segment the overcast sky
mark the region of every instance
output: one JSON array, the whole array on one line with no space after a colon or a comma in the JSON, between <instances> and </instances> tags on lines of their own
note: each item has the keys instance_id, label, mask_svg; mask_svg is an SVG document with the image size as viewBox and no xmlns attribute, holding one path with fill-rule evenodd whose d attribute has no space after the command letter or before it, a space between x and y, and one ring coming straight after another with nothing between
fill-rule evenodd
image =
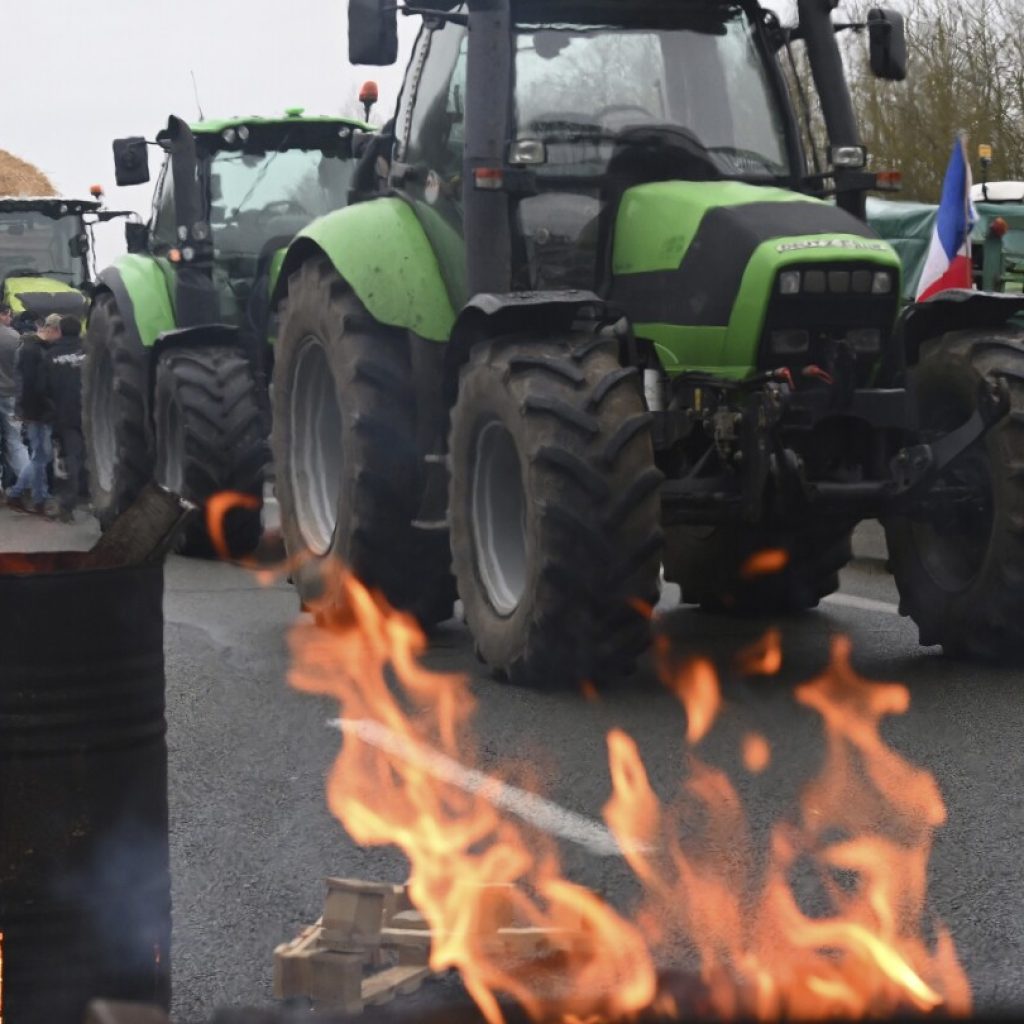
<instances>
[{"instance_id":1,"label":"overcast sky","mask_svg":"<svg viewBox=\"0 0 1024 1024\"><path fill-rule=\"evenodd\" d=\"M197 115L190 70L195 72L203 109L208 117L282 113L287 107L302 106L310 113L353 113L360 84L369 77L380 82L382 120L393 111L407 56L419 19L402 17L403 55L393 69L347 67L347 0L119 0L53 0L37 3L0 0L4 18L0 146L39 166L65 195L87 195L91 183L104 184L110 207L134 209L148 217L150 186L115 189L110 141L134 134L152 138L171 112L193 120ZM100 239L99 258L105 264L123 247L123 232L117 228Z\"/></svg>"}]
</instances>

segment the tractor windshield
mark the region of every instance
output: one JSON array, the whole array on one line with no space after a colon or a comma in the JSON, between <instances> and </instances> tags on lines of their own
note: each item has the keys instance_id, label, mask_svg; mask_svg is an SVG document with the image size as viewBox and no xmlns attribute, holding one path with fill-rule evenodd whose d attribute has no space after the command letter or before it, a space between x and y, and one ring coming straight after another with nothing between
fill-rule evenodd
<instances>
[{"instance_id":1,"label":"tractor windshield","mask_svg":"<svg viewBox=\"0 0 1024 1024\"><path fill-rule=\"evenodd\" d=\"M312 220L346 204L353 168L352 158L328 155L318 150L293 149L254 154L239 152L219 152L213 156L209 166L210 221L216 250L221 254L259 257L268 246L283 247Z\"/></svg>"},{"instance_id":2,"label":"tractor windshield","mask_svg":"<svg viewBox=\"0 0 1024 1024\"><path fill-rule=\"evenodd\" d=\"M12 276L36 276L56 278L67 284L79 285L87 279L85 262L82 256L75 254L84 250L80 243L84 230L81 219L77 214L60 217L53 217L36 210L27 209L0 212L0 279Z\"/></svg>"},{"instance_id":3,"label":"tractor windshield","mask_svg":"<svg viewBox=\"0 0 1024 1024\"><path fill-rule=\"evenodd\" d=\"M769 179L791 176L793 170L778 96L770 79L766 55L746 14L730 7L715 15L704 8L665 27L582 25L518 25L516 66L517 138L545 142L543 157L533 156L547 165L546 174L603 174L616 148L638 138L649 146L660 137L691 153L679 177Z\"/></svg>"}]
</instances>

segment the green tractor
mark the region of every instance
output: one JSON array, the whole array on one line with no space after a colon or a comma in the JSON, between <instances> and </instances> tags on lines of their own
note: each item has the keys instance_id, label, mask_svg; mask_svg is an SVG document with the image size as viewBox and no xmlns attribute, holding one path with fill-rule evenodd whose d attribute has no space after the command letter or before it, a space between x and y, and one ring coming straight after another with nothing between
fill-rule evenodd
<instances>
[{"instance_id":1,"label":"green tractor","mask_svg":"<svg viewBox=\"0 0 1024 1024\"><path fill-rule=\"evenodd\" d=\"M129 227L128 252L100 274L89 315L83 388L84 423L94 507L105 529L152 478L201 507L212 494L227 490L245 496L224 520L226 542L234 555L249 553L260 541L269 420L267 384L271 371L275 321L269 300L288 243L310 220L347 204L354 171L353 137L364 123L338 117L309 117L294 109L280 118L248 117L190 125L174 116L152 144L140 137L116 140L114 151L118 185L137 185L150 181L148 147L153 144L165 153L149 224ZM182 535L181 551L192 554L212 553L204 518L198 516Z\"/></svg>"},{"instance_id":2,"label":"green tractor","mask_svg":"<svg viewBox=\"0 0 1024 1024\"><path fill-rule=\"evenodd\" d=\"M985 655L1016 655L1024 646L1024 333L1006 323L1022 304L1013 297L957 294L901 313L901 260L864 222L866 194L885 182L868 171L838 48L829 0L800 0L792 29L751 0L470 0L416 5L423 22L393 123L365 152L382 177L378 191L302 230L285 257L276 294L283 304L276 348L273 445L283 532L301 598L329 619L339 595L325 583L327 564L337 559L427 625L451 614L452 574L480 657L502 678L533 685L569 685L627 671L650 637L646 614L658 597L659 572L681 584L683 600L712 609L772 613L810 608L835 588L858 520L883 517L904 611L918 622L922 643ZM395 5L386 0L349 0L351 62L388 65L397 55ZM791 100L783 70L797 41L805 47L829 137L828 159L813 160L802 144L806 102ZM875 74L894 81L906 76L906 43L901 15L874 8L865 22Z\"/></svg>"},{"instance_id":3,"label":"green tractor","mask_svg":"<svg viewBox=\"0 0 1024 1024\"><path fill-rule=\"evenodd\" d=\"M95 276L90 260L94 224L132 215L103 208L100 189L96 186L92 200L57 197L0 197L0 301L11 306L17 322L25 328L52 313L84 317Z\"/></svg>"}]
</instances>

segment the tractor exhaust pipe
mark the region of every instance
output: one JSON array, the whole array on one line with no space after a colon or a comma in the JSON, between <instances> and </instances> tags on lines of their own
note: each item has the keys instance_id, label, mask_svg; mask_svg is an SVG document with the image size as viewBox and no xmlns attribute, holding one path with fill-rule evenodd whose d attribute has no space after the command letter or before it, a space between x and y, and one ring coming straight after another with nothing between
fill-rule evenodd
<instances>
[{"instance_id":1,"label":"tractor exhaust pipe","mask_svg":"<svg viewBox=\"0 0 1024 1024\"><path fill-rule=\"evenodd\" d=\"M187 123L178 117L170 116L164 138L169 142L177 227L177 249L182 255L176 266L175 302L177 323L181 327L193 327L216 322L220 319L217 298L212 279L212 242L204 208L203 194L198 172L199 164L195 137Z\"/></svg>"},{"instance_id":2,"label":"tractor exhaust pipe","mask_svg":"<svg viewBox=\"0 0 1024 1024\"><path fill-rule=\"evenodd\" d=\"M830 143L835 147L858 146L862 144L842 59L831 16L839 0L798 0L799 26L807 47L815 87L819 97ZM864 192L842 190L842 179L846 172L837 168L838 204L852 214L863 219L865 212Z\"/></svg>"}]
</instances>

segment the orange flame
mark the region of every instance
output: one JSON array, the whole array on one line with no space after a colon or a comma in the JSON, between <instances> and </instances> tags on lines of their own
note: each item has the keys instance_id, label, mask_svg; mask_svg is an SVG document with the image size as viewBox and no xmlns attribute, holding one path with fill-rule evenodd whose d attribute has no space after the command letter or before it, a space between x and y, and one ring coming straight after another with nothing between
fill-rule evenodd
<instances>
[{"instance_id":1,"label":"orange flame","mask_svg":"<svg viewBox=\"0 0 1024 1024\"><path fill-rule=\"evenodd\" d=\"M883 744L880 720L908 709L908 692L901 685L868 683L851 669L847 642L836 641L830 670L795 691L798 702L817 713L824 726L826 753L823 771L804 788L798 809L773 827L764 853L755 846L740 797L725 771L706 763L693 751L714 729L724 703L718 678L708 661L678 662L664 637L655 638L655 654L661 676L686 710L687 771L675 800L663 804L653 791L636 741L618 728L607 735L612 792L603 814L645 896L631 921L562 875L552 842L503 814L493 793L503 782L477 773L479 784L462 785L452 772L480 764L470 730L475 704L464 677L430 672L419 663L426 642L414 622L345 573L332 582L330 629L296 626L290 637L295 661L289 679L299 690L337 698L341 709L342 747L328 779L328 805L357 843L399 846L410 863L409 893L432 929L431 968L457 968L489 1024L503 1021L499 998L514 998L534 1020L585 1024L631 1019L644 1009L676 1013L669 997L658 990L654 959L685 948L696 956L707 1014L726 1020L879 1016L936 1009L959 1015L969 1011L970 991L948 930L925 914L926 876L933 838L946 813L934 779ZM559 966L510 955L495 929L498 919L553 935ZM755 775L767 768L772 753L766 736L748 732L742 743L743 764ZM767 635L753 663L774 670L779 637Z\"/></svg>"},{"instance_id":2,"label":"orange flame","mask_svg":"<svg viewBox=\"0 0 1024 1024\"><path fill-rule=\"evenodd\" d=\"M822 773L804 790L798 815L772 829L768 864L760 879L750 872L757 862L737 793L725 775L692 755L680 799L667 809L653 795L636 744L617 733L608 737L614 791L604 815L647 894L642 919L650 921L661 907L661 931L647 934L656 947L683 938L697 949L714 1016L805 1019L891 1015L910 1010L965 1014L970 1008L970 990L945 927L935 921L937 942L931 950L925 940L925 880L934 829L944 821L944 806L933 778L885 746L878 731L882 717L907 710L909 698L904 686L864 682L850 668L848 642L835 641L831 668L821 677L799 688L796 699L822 715L828 752ZM813 867L828 906L813 914L803 908L793 876ZM767 742L748 737L748 757ZM674 918L666 920L665 907L678 908Z\"/></svg>"},{"instance_id":3,"label":"orange flame","mask_svg":"<svg viewBox=\"0 0 1024 1024\"><path fill-rule=\"evenodd\" d=\"M758 576L776 574L782 572L789 563L789 553L783 549L766 549L751 555L743 564L740 570L741 577L747 579Z\"/></svg>"},{"instance_id":4,"label":"orange flame","mask_svg":"<svg viewBox=\"0 0 1024 1024\"><path fill-rule=\"evenodd\" d=\"M223 560L231 560L232 556L226 536L225 519L233 509L255 509L261 506L259 498L251 494L232 491L222 491L211 496L206 500L205 511L206 523L211 542L218 557Z\"/></svg>"},{"instance_id":5,"label":"orange flame","mask_svg":"<svg viewBox=\"0 0 1024 1024\"><path fill-rule=\"evenodd\" d=\"M289 681L298 689L339 699L345 740L328 780L328 803L354 840L364 845L398 845L410 861L409 895L430 924L433 940L430 962L433 969L458 968L469 991L491 1024L503 1020L496 997L503 994L513 997L536 1019L562 1014L623 1017L652 1003L657 981L646 943L637 929L589 891L562 878L553 848L534 853L522 829L499 813L484 791L466 791L436 769L437 756L470 767L478 762L467 736L474 705L465 678L428 672L418 663L426 642L412 619L392 610L348 574L339 582L349 615L333 618L330 630L297 626L290 637L295 660ZM520 927L549 929L579 939L572 948L572 987L563 993L549 993L536 965L512 963L486 929L488 894L503 885L509 915ZM367 742L367 722L377 742Z\"/></svg>"},{"instance_id":6,"label":"orange flame","mask_svg":"<svg viewBox=\"0 0 1024 1024\"><path fill-rule=\"evenodd\" d=\"M737 664L740 670L748 675L773 676L781 670L783 659L781 643L781 632L776 628L770 628L758 642L740 651L737 657Z\"/></svg>"}]
</instances>

